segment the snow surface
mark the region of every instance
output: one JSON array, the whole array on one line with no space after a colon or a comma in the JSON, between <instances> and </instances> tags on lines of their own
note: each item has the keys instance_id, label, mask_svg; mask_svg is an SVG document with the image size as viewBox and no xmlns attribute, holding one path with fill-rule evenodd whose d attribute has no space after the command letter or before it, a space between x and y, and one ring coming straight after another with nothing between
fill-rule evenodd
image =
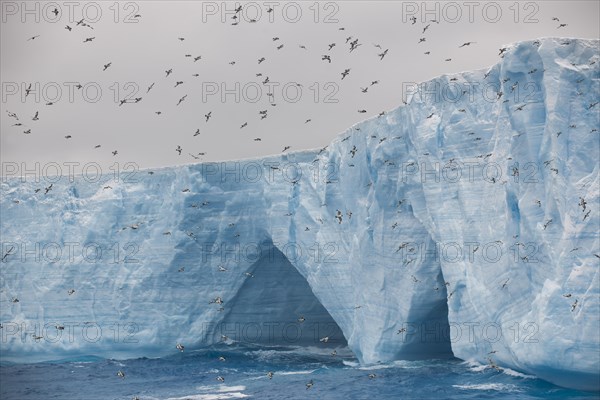
<instances>
[{"instance_id":1,"label":"snow surface","mask_svg":"<svg viewBox=\"0 0 600 400\"><path fill-rule=\"evenodd\" d=\"M408 99L408 104L351 127L325 149L290 153L260 159L180 166L116 177L105 174L99 182L63 177L44 195L49 180L2 179L0 200L2 248L0 307L2 361L28 362L88 355L107 357L156 357L178 351L175 343L185 344L185 351L222 340L322 347L348 346L362 364L449 356L531 374L562 386L600 391L599 194L599 107L600 59L597 40L555 38L517 43L491 69L443 76L422 84Z\"/></svg>"}]
</instances>

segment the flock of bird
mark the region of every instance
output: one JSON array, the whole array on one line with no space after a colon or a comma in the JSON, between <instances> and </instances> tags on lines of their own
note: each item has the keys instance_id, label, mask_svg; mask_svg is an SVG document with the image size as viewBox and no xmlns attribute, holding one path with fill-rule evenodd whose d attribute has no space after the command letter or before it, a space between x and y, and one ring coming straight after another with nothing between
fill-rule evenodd
<instances>
[{"instance_id":1,"label":"flock of bird","mask_svg":"<svg viewBox=\"0 0 600 400\"><path fill-rule=\"evenodd\" d=\"M129 98L127 97L119 100L119 107L129 104L136 104L142 102L145 96L149 96L155 85L170 85L174 89L185 86L186 78L178 75L176 79L177 67L170 67L164 70L164 75L149 85L146 90L144 96ZM320 60L329 64L335 64L335 57L334 48L344 46L349 53L356 51L365 45L357 38L351 35L342 41L328 43L325 47L327 51L320 51ZM15 122L12 126L24 129L23 134L29 135L33 133L31 127L25 124L25 119L20 118L16 113L7 111L9 118L13 118ZM82 19L73 26L67 25L63 28L72 33L74 29L91 31L95 28ZM431 20L423 27L417 44L426 43L428 38L426 34L434 24L439 24L438 20ZM349 221L353 213L347 210L344 214L339 208L333 217L339 225L343 223L346 216ZM379 51L374 54L381 62L389 53L390 49L377 44L372 45ZM589 216L591 210L586 211L586 201L581 196L579 205L584 213L583 221ZM373 80L367 85L359 88L362 93L366 93L374 86L379 84L379 80ZM238 25L242 19L238 17L243 7L239 5L230 25ZM351 74L352 68L343 68L340 72L340 83ZM204 115L204 124L217 123L219 121L212 121L213 112L209 110ZM183 55L194 63L202 61L202 55L195 55L187 53ZM279 37L273 37L272 41L275 45L275 51L281 50L284 46ZM219 312L223 310L222 305L225 301L220 297L216 297L208 303L220 306ZM268 118L270 109L258 110L259 121ZM102 73L110 68L115 68L112 61L108 61L100 67ZM263 72L257 72L256 77L261 79L263 84L268 84L270 76L263 76ZM178 107L187 99L189 94L182 94L176 103L171 106ZM191 157L197 160L207 153L186 151ZM40 120L40 111L36 111L28 119L36 123ZM202 128L195 127L189 131L193 137L201 135ZM548 160L545 166L555 174L559 173L558 168L552 168L552 160ZM415 249L408 249L409 243L404 242L399 245L396 253L404 249L410 251ZM354 144L348 151L353 159L359 150ZM443 283L448 289L448 301L456 291L450 289L450 282ZM180 157L185 151L178 143L174 149ZM97 37L89 36L82 40L84 44L92 43ZM267 56L260 56L257 60L257 66L267 62ZM10 248L2 257L2 262L13 253L14 248ZM179 352L184 352L185 346L181 343L176 343L175 347ZM459 48L467 47L477 43L472 40L461 44ZM567 27L567 23L561 23L557 17L551 19L560 23L556 29ZM500 286L500 290L508 288L509 279L505 279ZM52 184L43 188L45 196L54 188ZM514 111L522 111L527 104L515 105ZM499 370L492 358L488 357L490 367ZM310 380L306 385L306 391L314 387L314 381ZM25 92L25 97L29 96L33 86L30 83ZM552 218L542 224L545 231L552 222ZM125 373L120 369L116 375L125 380ZM571 305L571 311L575 310L578 305L578 298ZM498 56L503 57L508 48L501 48ZM267 374L268 379L273 379L275 372L270 370ZM250 121L245 121L240 124L240 129L247 127ZM503 97L504 93L500 90L497 94L497 102ZM411 274L412 281L417 284L422 281ZM302 315L297 318L298 323L302 323L307 319ZM511 92L515 90L518 84L524 82L514 82L511 87ZM534 69L529 71L529 75L544 72ZM395 332L399 335L406 332L406 328L402 328ZM36 40L41 35L35 35L27 39L27 41ZM319 340L323 343L327 343L330 338L326 336ZM215 378L220 382L224 382L225 378L220 375ZM226 272L227 268L220 264L219 271ZM70 289L67 294L71 296L75 294L75 289ZM589 104L589 110L594 108L599 102ZM174 39L183 43L185 40L184 36ZM164 113L160 109L153 112L159 116ZM118 155L118 150L114 149L110 152L114 156ZM374 379L377 374L370 373L367 378ZM424 55L431 56L431 51L425 49ZM406 201L403 199L398 201L398 208ZM270 101L270 107L277 107L276 102ZM431 118L435 116L435 112L431 112L426 118ZM287 151L291 147L287 144L281 152ZM301 49L309 51L305 45L298 45ZM399 223L395 222L390 227L394 230ZM572 298L572 293L562 295L566 298ZM221 356L217 359L222 362L226 361L225 357ZM15 296L11 302L18 303L19 299ZM357 113L366 113L367 111L361 108ZM65 139L71 139L73 135L64 135ZM413 16L412 25L416 25L417 21ZM313 119L307 118L304 123L310 123ZM482 139L480 137L473 137L474 142ZM55 329L64 329L64 326L57 325ZM233 59L229 64L233 66L237 63ZM482 155L481 158L487 158L492 154ZM254 274L246 273L249 278L253 278ZM261 141L261 137L255 137L254 141ZM99 149L102 144L96 144L94 148ZM186 268L182 267L177 271L184 272ZM338 353L334 350L331 355L335 357ZM518 169L513 170L513 175L518 174ZM541 202L536 199L536 204L541 207ZM56 15L60 12L56 9L52 12ZM49 107L54 103L49 102L45 105ZM439 287L435 286L433 290L440 291ZM200 74L193 74L192 77L197 78ZM488 356L497 352L493 349ZM138 13L134 18L142 18ZM77 85L76 89L81 89L82 85ZM269 98L272 99L272 93L268 93ZM346 28L337 28L342 32ZM452 61L451 58L446 58L447 62ZM487 79L490 73L483 75ZM227 336L223 336L222 340L227 340ZM381 138L381 143L388 138ZM509 99L504 99L503 102L509 102ZM342 142L346 141L349 137L345 137ZM37 188L36 193L43 189ZM501 83L507 83L509 78ZM557 132L557 137L563 133ZM41 336L33 339L40 340ZM170 82L169 77L175 81ZM390 165L392 161L386 160ZM569 45L568 40L564 45ZM105 189L112 188L108 185ZM360 304L355 309L361 308ZM534 46L540 43L534 42ZM577 126L571 126L573 130ZM328 181L328 185L334 182ZM165 235L171 233L165 231ZM386 114L382 112L379 116ZM326 147L320 151L325 151ZM407 261L405 265L411 262ZM458 110L463 112L466 110Z\"/></svg>"},{"instance_id":2,"label":"flock of bird","mask_svg":"<svg viewBox=\"0 0 600 400\"><path fill-rule=\"evenodd\" d=\"M359 38L350 35L339 41L329 43L324 46L327 50L326 54L321 54L320 59L330 64L334 61L335 55L333 51L335 47L346 46L348 52L352 53L364 45ZM173 85L173 89L186 86L186 76L178 76L174 82L161 80L154 81L147 88L143 96L130 95L118 100L118 106L141 103L156 85ZM81 30L87 32L94 30L94 26L81 19L72 26L67 25L63 28L69 32ZM378 49L373 55L382 61L390 51L389 47L384 49L380 44L372 43L373 48ZM239 5L231 19L231 25L239 25L242 20L240 16L243 7ZM427 38L425 34L433 24L439 24L438 20L430 20L422 30L422 36L418 42L425 43ZM8 115L18 121L11 126L26 127L25 123L14 113L8 111ZM371 87L378 84L380 80L372 80L369 85L359 87L360 93L367 93ZM199 160L206 152L185 151L193 160ZM203 60L201 55L185 53L184 57L190 59L194 63ZM265 85L270 81L270 76L264 76L264 72L259 72L254 75ZM168 78L175 75L178 66L166 68L164 78ZM344 68L340 73L340 84L351 73L352 68ZM272 40L276 44L275 51L280 50L285 46L276 35ZM115 67L112 61L108 61L99 68L103 72ZM260 121L269 117L268 109L258 111ZM179 106L188 99L188 94L182 94L174 106ZM201 130L198 126L189 130L193 137L201 135ZM86 36L82 42L91 46L96 36ZM274 101L273 93L267 93L271 107L278 106ZM263 55L257 59L257 66L269 60ZM457 47L462 48L477 43L470 40ZM244 121L239 124L241 129L248 127L251 121ZM181 156L184 152L181 146L177 145L174 150ZM306 45L298 45L300 49L306 50L309 57L312 55ZM205 115L207 125L213 112L209 110ZM31 121L39 121L39 111L36 111ZM183 44L187 38L178 36L175 40ZM33 134L32 127L23 130L23 134ZM31 83L25 92L25 99L29 96L31 89ZM110 152L114 156L119 155L119 149L115 149ZM153 113L159 116L164 114L163 110L157 110ZM27 39L28 41L37 39L41 35L36 35ZM137 14L132 17L140 21L142 14ZM366 109L362 108L357 111L362 114L367 113ZM312 118L305 118L304 124L312 122ZM263 138L257 137L252 140L260 143ZM417 24L416 16L411 21L413 26ZM83 86L78 83L74 88L81 90ZM232 60L228 64L236 66L236 61ZM71 139L73 135L65 135L64 139ZM198 78L201 74L195 73L191 77ZM97 144L93 149L99 149L103 145ZM282 152L288 150L292 146L285 146ZM45 106L52 106L54 102L47 102ZM52 12L58 15L59 10L55 8ZM338 31L345 31L345 27L339 27ZM431 55L431 51L425 51L424 55ZM451 61L450 57L444 61Z\"/></svg>"}]
</instances>

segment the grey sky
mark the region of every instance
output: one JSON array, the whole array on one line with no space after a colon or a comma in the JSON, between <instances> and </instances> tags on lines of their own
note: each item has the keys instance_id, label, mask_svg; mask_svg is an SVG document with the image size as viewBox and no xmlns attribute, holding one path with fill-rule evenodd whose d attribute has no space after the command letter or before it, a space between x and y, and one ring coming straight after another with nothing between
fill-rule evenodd
<instances>
[{"instance_id":1,"label":"grey sky","mask_svg":"<svg viewBox=\"0 0 600 400\"><path fill-rule=\"evenodd\" d=\"M427 2L425 15L422 2L379 1L286 2L172 2L162 1L102 2L25 2L32 13L23 14L23 2L2 1L2 19L0 36L2 96L1 113L1 161L27 164L75 161L81 163L96 162L105 168L114 163L133 162L142 168L262 156L281 152L285 145L294 150L321 147L355 123L401 105L404 84L423 81L442 74L484 68L498 62L498 50L503 44L549 36L596 38L600 37L598 1L571 1ZM119 106L118 100L130 94L143 100ZM70 89L77 81L87 88L88 102L79 89ZM351 53L346 38L350 36L361 45ZM236 4L243 5L236 25L232 25ZM90 28L73 22L82 19L84 6ZM23 92L31 82L33 90L25 99ZM101 97L94 103L95 88L101 88ZM408 12L414 12L418 22L408 21ZM267 110L268 118L260 120L259 110ZM221 88L225 87L231 92L222 100ZM350 73L343 81L340 74L349 67ZM331 55L331 64L321 59L322 55ZM205 153L198 161L189 154ZM61 96L56 99L56 87L61 87ZM377 55L389 48L383 60ZM174 72L166 78L165 71L172 68ZM19 122L7 114L16 112ZM213 112L207 123L203 115ZM267 76L272 86L262 84ZM176 103L186 94L185 100L177 107ZM175 150L178 145L183 149L180 156ZM31 120L39 111L39 121ZM216 95L206 92L218 88ZM473 44L459 48L465 41ZM266 95L272 89L274 99ZM73 90L72 103L68 91Z\"/></svg>"}]
</instances>

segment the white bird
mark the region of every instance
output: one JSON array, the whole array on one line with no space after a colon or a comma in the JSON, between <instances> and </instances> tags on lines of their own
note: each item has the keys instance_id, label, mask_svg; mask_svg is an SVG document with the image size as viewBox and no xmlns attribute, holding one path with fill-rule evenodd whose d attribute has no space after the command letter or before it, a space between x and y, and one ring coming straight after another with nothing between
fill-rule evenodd
<instances>
[{"instance_id":1,"label":"white bird","mask_svg":"<svg viewBox=\"0 0 600 400\"><path fill-rule=\"evenodd\" d=\"M223 304L223 302L221 298L222 297L217 297L208 304L210 304L214 303L219 304Z\"/></svg>"}]
</instances>

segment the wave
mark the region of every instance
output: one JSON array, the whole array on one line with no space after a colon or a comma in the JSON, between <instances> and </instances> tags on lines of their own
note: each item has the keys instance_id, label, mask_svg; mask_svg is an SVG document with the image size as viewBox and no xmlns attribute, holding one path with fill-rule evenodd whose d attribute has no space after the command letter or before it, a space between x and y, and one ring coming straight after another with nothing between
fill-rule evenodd
<instances>
[{"instance_id":1,"label":"wave","mask_svg":"<svg viewBox=\"0 0 600 400\"><path fill-rule=\"evenodd\" d=\"M488 391L493 390L491 391L512 392L519 392L523 391L515 385L511 384L489 383L483 384L461 385L452 385L453 387L464 390L483 390Z\"/></svg>"},{"instance_id":2,"label":"wave","mask_svg":"<svg viewBox=\"0 0 600 400\"><path fill-rule=\"evenodd\" d=\"M189 395L181 397L173 398L168 398L164 400L218 400L239 399L251 397L250 396L242 393L236 392L220 394L203 394Z\"/></svg>"},{"instance_id":3,"label":"wave","mask_svg":"<svg viewBox=\"0 0 600 400\"><path fill-rule=\"evenodd\" d=\"M289 371L277 373L279 375L298 375L311 374L316 371L318 371L315 369L313 370L309 370L293 371Z\"/></svg>"},{"instance_id":4,"label":"wave","mask_svg":"<svg viewBox=\"0 0 600 400\"><path fill-rule=\"evenodd\" d=\"M206 391L217 390L217 392L222 393L239 391L243 391L246 390L246 387L242 385L234 386L218 385L220 386L200 386L195 389L202 391Z\"/></svg>"},{"instance_id":5,"label":"wave","mask_svg":"<svg viewBox=\"0 0 600 400\"><path fill-rule=\"evenodd\" d=\"M474 360L468 360L461 363L466 366L473 372L481 372L488 369L494 368L488 364L482 364ZM498 366L500 372L509 376L514 377L526 379L537 379L537 377L516 371L509 368Z\"/></svg>"},{"instance_id":6,"label":"wave","mask_svg":"<svg viewBox=\"0 0 600 400\"><path fill-rule=\"evenodd\" d=\"M382 363L367 365L362 365L356 361L346 360L342 360L343 365L361 370L375 370L382 369L395 368L416 369L426 367L431 365L436 361L418 360L420 361L399 360L393 361L386 363Z\"/></svg>"},{"instance_id":7,"label":"wave","mask_svg":"<svg viewBox=\"0 0 600 400\"><path fill-rule=\"evenodd\" d=\"M171 397L164 400L216 400L239 399L251 397L249 395L242 393L247 388L243 385L233 386L220 385L218 386L200 386L196 388L198 391L205 392L210 392L208 393L204 393L182 396L184 397Z\"/></svg>"},{"instance_id":8,"label":"wave","mask_svg":"<svg viewBox=\"0 0 600 400\"><path fill-rule=\"evenodd\" d=\"M503 373L504 373L510 376L527 379L537 379L537 377L532 375L528 375L508 368L503 368Z\"/></svg>"}]
</instances>

